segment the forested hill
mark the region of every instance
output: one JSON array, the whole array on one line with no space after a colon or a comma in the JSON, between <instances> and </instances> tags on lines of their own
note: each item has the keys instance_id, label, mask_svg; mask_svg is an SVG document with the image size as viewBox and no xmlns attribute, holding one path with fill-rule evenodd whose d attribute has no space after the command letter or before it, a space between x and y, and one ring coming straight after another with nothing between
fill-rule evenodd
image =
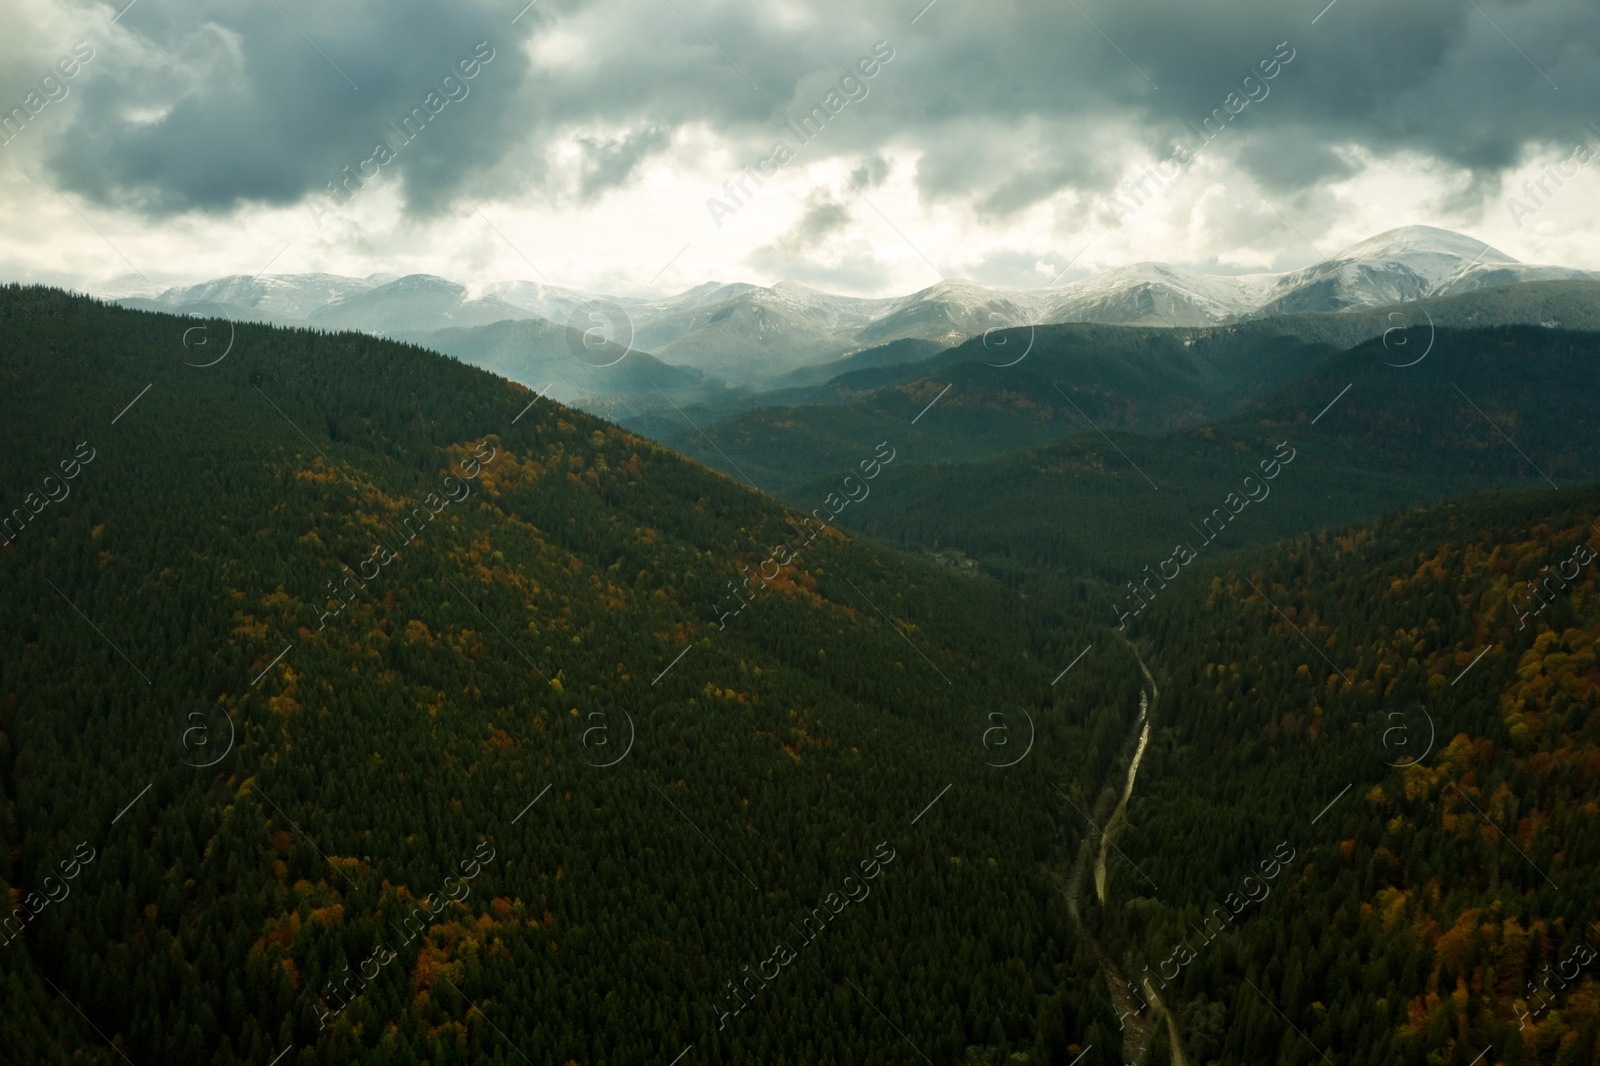
<instances>
[{"instance_id":1,"label":"forested hill","mask_svg":"<svg viewBox=\"0 0 1600 1066\"><path fill-rule=\"evenodd\" d=\"M1147 973L1172 1011L1191 1062L1450 1066L1594 1063L1600 1051L1600 808L1600 491L1592 487L1497 494L1353 529L1303 535L1232 565L1195 574L1190 591L1158 600L1134 628L1165 693L1121 846L1130 861L1158 874L1152 889L1122 866L1114 900L1096 915L1129 974ZM1273 858L1280 841L1293 860Z\"/></svg>"},{"instance_id":2,"label":"forested hill","mask_svg":"<svg viewBox=\"0 0 1600 1066\"><path fill-rule=\"evenodd\" d=\"M6 428L0 594L9 621L0 644L0 874L14 911L0 943L0 1058L25 1063L672 1063L957 1062L1119 1062L1121 1040L1103 985L1046 869L1085 825L1066 797L1097 794L1137 710L1137 664L1117 642L1001 592L816 526L728 478L453 359L368 337L227 324L116 309L50 289L0 289L0 421ZM881 484L902 460L888 425L883 445L838 471L841 493ZM1102 648L1054 682L1091 641Z\"/></svg>"},{"instance_id":3,"label":"forested hill","mask_svg":"<svg viewBox=\"0 0 1600 1066\"><path fill-rule=\"evenodd\" d=\"M1092 432L984 462L925 463L912 446L871 507L844 511L843 524L906 549L956 548L979 560L982 570L1034 587L1054 577L1088 575L1117 589L1158 569L1180 543L1202 554L1270 543L1312 528L1375 520L1381 514L1495 487L1582 483L1600 471L1600 426L1593 397L1600 393L1600 333L1518 326L1483 329L1411 329L1365 343L1328 360L1260 403L1208 425L1152 436ZM1111 601L1099 588L1085 591L1105 619L1116 624ZM1260 476L1280 448L1293 458L1272 479Z\"/></svg>"},{"instance_id":4,"label":"forested hill","mask_svg":"<svg viewBox=\"0 0 1600 1066\"><path fill-rule=\"evenodd\" d=\"M1225 326L1165 328L1068 323L990 331L923 359L853 369L810 391L796 390L770 396L766 406L723 419L711 407L691 411L707 436L685 426L678 412L650 425L653 434L717 469L729 471L729 458L768 489L787 495L867 443L883 418L911 419L936 400L940 416L925 418L907 432L908 449L922 462L973 461L1078 435L1098 444L1097 432L1157 434L1219 420L1280 390L1351 348L1365 344L1395 371L1417 359L1435 330L1479 330L1516 325L1582 331L1600 330L1600 281L1563 281L1506 285L1373 310L1275 315Z\"/></svg>"}]
</instances>

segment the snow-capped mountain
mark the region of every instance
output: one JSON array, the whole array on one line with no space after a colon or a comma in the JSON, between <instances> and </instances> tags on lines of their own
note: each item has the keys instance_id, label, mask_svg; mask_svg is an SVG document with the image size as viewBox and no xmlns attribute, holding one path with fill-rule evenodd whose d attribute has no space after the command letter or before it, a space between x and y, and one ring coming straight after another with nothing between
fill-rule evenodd
<instances>
[{"instance_id":1,"label":"snow-capped mountain","mask_svg":"<svg viewBox=\"0 0 1600 1066\"><path fill-rule=\"evenodd\" d=\"M738 384L761 387L790 372L903 338L953 344L993 328L1069 321L1152 326L1209 326L1287 312L1331 312L1395 304L1482 287L1538 280L1600 279L1600 274L1570 268L1524 264L1470 236L1427 226L1411 226L1376 235L1316 264L1286 273L1232 276L1158 263L1135 263L1050 289L1008 289L951 279L899 298L863 299L826 293L787 281L768 286L710 282L665 298L611 297L529 281L503 281L470 286L430 275L347 277L323 274L232 277L120 299L131 306L392 334L539 318L583 331L603 325L605 339Z\"/></svg>"},{"instance_id":2,"label":"snow-capped mountain","mask_svg":"<svg viewBox=\"0 0 1600 1066\"><path fill-rule=\"evenodd\" d=\"M896 301L853 298L820 292L789 281L770 287L725 285L722 292L627 308L635 328L635 344L670 362L695 367L739 384L759 384L800 367L835 358L849 350L865 346L853 337Z\"/></svg>"},{"instance_id":3,"label":"snow-capped mountain","mask_svg":"<svg viewBox=\"0 0 1600 1066\"><path fill-rule=\"evenodd\" d=\"M589 293L525 280L493 282L483 287L483 294L542 319L564 325L585 304L596 298ZM622 304L628 301L618 300Z\"/></svg>"},{"instance_id":4,"label":"snow-capped mountain","mask_svg":"<svg viewBox=\"0 0 1600 1066\"><path fill-rule=\"evenodd\" d=\"M441 328L487 325L499 321L537 317L493 296L471 294L465 286L433 275L413 274L345 295L310 311L305 318L320 328L345 328L384 334Z\"/></svg>"},{"instance_id":5,"label":"snow-capped mountain","mask_svg":"<svg viewBox=\"0 0 1600 1066\"><path fill-rule=\"evenodd\" d=\"M889 305L883 312L853 334L854 347L861 349L908 338L953 344L991 329L1044 321L1040 316L1047 305L1045 290L1019 290L994 288L963 280L946 280L898 300L886 301Z\"/></svg>"},{"instance_id":6,"label":"snow-capped mountain","mask_svg":"<svg viewBox=\"0 0 1600 1066\"><path fill-rule=\"evenodd\" d=\"M1079 321L1106 324L1170 326L1207 326L1245 317L1259 306L1277 275L1218 276L1160 263L1141 263L1113 269L1052 291L1036 321L1049 322Z\"/></svg>"},{"instance_id":7,"label":"snow-capped mountain","mask_svg":"<svg viewBox=\"0 0 1600 1066\"><path fill-rule=\"evenodd\" d=\"M1157 263L1142 263L1111 270L1064 287L1045 306L1040 321L1183 326L1207 326L1277 313L1326 312L1391 305L1491 285L1537 280L1589 279L1600 276L1584 270L1526 265L1474 238L1433 227L1415 226L1389 231L1363 241L1309 267L1280 274L1223 276Z\"/></svg>"},{"instance_id":8,"label":"snow-capped mountain","mask_svg":"<svg viewBox=\"0 0 1600 1066\"><path fill-rule=\"evenodd\" d=\"M1257 313L1342 310L1407 302L1442 293L1442 287L1466 281L1474 272L1521 265L1516 260L1479 240L1441 229L1418 226L1395 230L1367 239L1320 263L1279 276ZM1563 277L1584 277L1584 271L1568 271Z\"/></svg>"},{"instance_id":9,"label":"snow-capped mountain","mask_svg":"<svg viewBox=\"0 0 1600 1066\"><path fill-rule=\"evenodd\" d=\"M228 318L286 324L304 324L318 310L373 289L390 280L392 276L381 275L359 278L317 273L297 275L228 276L189 286L170 288L157 295L122 299L122 303L154 309L211 314Z\"/></svg>"}]
</instances>

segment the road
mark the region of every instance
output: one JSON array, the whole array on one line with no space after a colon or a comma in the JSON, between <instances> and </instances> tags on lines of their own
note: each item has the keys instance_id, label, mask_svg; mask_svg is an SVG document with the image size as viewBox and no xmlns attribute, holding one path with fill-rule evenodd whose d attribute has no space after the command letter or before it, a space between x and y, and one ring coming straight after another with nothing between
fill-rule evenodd
<instances>
[{"instance_id":1,"label":"road","mask_svg":"<svg viewBox=\"0 0 1600 1066\"><path fill-rule=\"evenodd\" d=\"M1147 977L1142 982L1143 1003L1133 991L1133 986L1087 928L1080 915L1077 895L1085 853L1081 848L1079 857L1067 879L1065 888L1069 910L1079 930L1089 941L1101 963L1112 1001L1123 1021L1123 1049L1125 1066L1136 1066L1144 1060L1149 1041L1159 1033L1158 1021L1164 1021L1170 1044L1171 1059L1175 1066L1188 1066L1174 1020ZM1097 899L1103 907L1107 898L1107 855L1133 792L1137 774L1150 738L1152 708L1159 699L1159 687L1136 648L1130 643L1145 681L1140 693L1139 736L1118 803L1103 829L1094 862L1094 880ZM1145 1003L1149 1003L1150 1017L1142 1013Z\"/></svg>"}]
</instances>

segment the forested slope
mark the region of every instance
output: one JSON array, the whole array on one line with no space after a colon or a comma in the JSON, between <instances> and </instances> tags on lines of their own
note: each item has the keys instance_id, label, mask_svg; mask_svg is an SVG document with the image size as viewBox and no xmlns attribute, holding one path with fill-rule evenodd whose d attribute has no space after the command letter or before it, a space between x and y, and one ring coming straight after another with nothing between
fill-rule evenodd
<instances>
[{"instance_id":1,"label":"forested slope","mask_svg":"<svg viewBox=\"0 0 1600 1066\"><path fill-rule=\"evenodd\" d=\"M1175 1015L1190 1061L1365 1064L1593 1063L1600 1054L1600 985L1596 981L1600 884L1600 577L1600 489L1494 495L1348 530L1308 534L1196 576L1197 588L1158 600L1129 630L1163 680L1155 731L1119 847L1155 880L1154 888L1122 866L1109 907L1094 911L1098 937L1114 944L1128 974L1148 976Z\"/></svg>"},{"instance_id":2,"label":"forested slope","mask_svg":"<svg viewBox=\"0 0 1600 1066\"><path fill-rule=\"evenodd\" d=\"M921 419L905 438L921 462L979 460L1076 436L1097 445L1096 432L1160 434L1228 417L1251 403L1261 402L1351 348L1371 342L1379 360L1398 370L1417 359L1437 331L1520 325L1583 331L1600 330L1600 281L1562 281L1500 286L1373 310L1275 315L1218 327L1155 328L1069 323L990 331L923 360L844 373L806 395L775 394L767 406L720 420L711 409L692 412L714 445L681 421L666 420L661 440L726 472L729 457L767 489L787 495L867 443L884 417L911 420L937 397L940 417Z\"/></svg>"},{"instance_id":3,"label":"forested slope","mask_svg":"<svg viewBox=\"0 0 1600 1066\"><path fill-rule=\"evenodd\" d=\"M7 429L0 595L9 619L0 648L0 873L16 913L0 947L0 1045L19 1062L235 1063L672 1062L871 1063L977 1061L1118 1062L1118 1031L1092 959L1073 933L1049 868L1084 827L1058 790L1092 789L1112 769L1138 702L1133 657L1113 644L1053 680L1102 631L815 524L727 478L450 358L367 337L269 328L189 320L103 306L49 289L0 290L0 421ZM882 483L899 463L893 427L839 473ZM731 986L760 971L746 1008Z\"/></svg>"},{"instance_id":4,"label":"forested slope","mask_svg":"<svg viewBox=\"0 0 1600 1066\"><path fill-rule=\"evenodd\" d=\"M1565 484L1590 480L1600 465L1600 423L1592 397L1600 394L1600 334L1531 327L1502 327L1480 330L1414 329L1343 352L1256 405L1205 426L1151 436L1124 433L1090 434L982 462L925 464L910 445L903 454L908 463L884 478L871 507L842 511L839 522L906 549L957 548L979 559L988 572L1034 588L1087 574L1094 587L1064 586L1117 624L1112 600L1127 601L1126 582L1143 580L1182 543L1200 555L1267 543L1313 528L1370 520L1383 513L1499 486ZM1272 478L1263 478L1262 464L1293 456Z\"/></svg>"},{"instance_id":5,"label":"forested slope","mask_svg":"<svg viewBox=\"0 0 1600 1066\"><path fill-rule=\"evenodd\" d=\"M1416 368L1367 369L1393 348L1356 349L1237 420L1167 438L1113 438L1163 484L1134 494L1116 449L1061 445L1043 468L947 500L938 530L1015 537L1028 595L895 554L604 423L441 355L355 335L200 323L14 286L0 291L0 408L12 458L1 473L0 597L13 621L0 644L0 878L13 912L0 933L0 1046L27 1063L648 1062L1110 1064L1124 1061L1119 1012L1160 995L1189 1063L1578 1064L1595 1062L1600 712L1600 489L1552 487L1593 467L1593 336L1542 330L1448 333ZM1164 527L1105 524L1083 548L1049 554L1047 521L1085 498L1042 494L1026 510L992 511L1030 477L1095 489L1106 507L1221 505L1249 469L1273 491L1226 520L1234 534L1177 563ZM888 419L877 442L818 486L815 515L903 521L910 455ZM1344 528L1298 532L1405 494L1537 479L1537 485ZM1112 847L1100 838L1125 779L1143 680L1134 647L1154 671L1151 738ZM1083 882L1085 853L1110 848L1107 904ZM1109 583L1064 576L1089 571L1140 582L1108 604ZM1111 993L1095 945L1138 987ZM1148 1062L1170 1049L1155 1025Z\"/></svg>"}]
</instances>

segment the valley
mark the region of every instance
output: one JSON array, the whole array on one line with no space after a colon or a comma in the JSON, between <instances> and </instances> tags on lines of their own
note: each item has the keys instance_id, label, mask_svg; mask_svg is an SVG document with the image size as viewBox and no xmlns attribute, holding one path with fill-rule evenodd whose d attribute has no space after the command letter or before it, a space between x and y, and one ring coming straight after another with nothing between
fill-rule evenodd
<instances>
[{"instance_id":1,"label":"valley","mask_svg":"<svg viewBox=\"0 0 1600 1066\"><path fill-rule=\"evenodd\" d=\"M378 3L32 0L0 8L0 70L13 72L0 129L0 829L0 1066L1600 1066L1600 167L1600 5L1569 0L1163 4L646 0Z\"/></svg>"},{"instance_id":2,"label":"valley","mask_svg":"<svg viewBox=\"0 0 1600 1066\"><path fill-rule=\"evenodd\" d=\"M404 1061L520 1051L559 1061L655 1062L664 1046L717 1061L844 1061L864 1042L889 1060L1049 1066L1257 1061L1452 1062L1491 1041L1541 1061L1591 1025L1586 983L1539 1018L1502 973L1531 974L1581 928L1596 836L1583 795L1600 692L1591 682L1594 568L1562 566L1562 593L1527 602L1541 566L1574 560L1600 506L1584 475L1600 458L1593 282L1532 281L1383 310L1274 316L1217 328L1042 324L1004 335L1018 362L995 359L996 333L951 345L901 338L833 379L790 377L784 407L672 363L536 321L508 321L397 340L240 321L223 360L183 359L189 319L23 286L0 292L10 417L52 412L17 450L8 499L84 440L94 441L94 477L38 510L0 558L0 590L20 618L4 650L5 882L21 914L0 967L16 1011L0 1012L0 1041L38 1049L39 1060ZM612 398L686 456L529 387L543 361L581 364L595 393L619 365L637 376ZM80 843L96 850L92 875L47 907L48 865ZM1430 734L1420 759L1392 756L1395 710ZM694 426L705 454L671 434L646 391ZM996 714L1008 737L1027 715L1029 742L992 759ZM114 1036L86 1055L77 1005Z\"/></svg>"}]
</instances>

